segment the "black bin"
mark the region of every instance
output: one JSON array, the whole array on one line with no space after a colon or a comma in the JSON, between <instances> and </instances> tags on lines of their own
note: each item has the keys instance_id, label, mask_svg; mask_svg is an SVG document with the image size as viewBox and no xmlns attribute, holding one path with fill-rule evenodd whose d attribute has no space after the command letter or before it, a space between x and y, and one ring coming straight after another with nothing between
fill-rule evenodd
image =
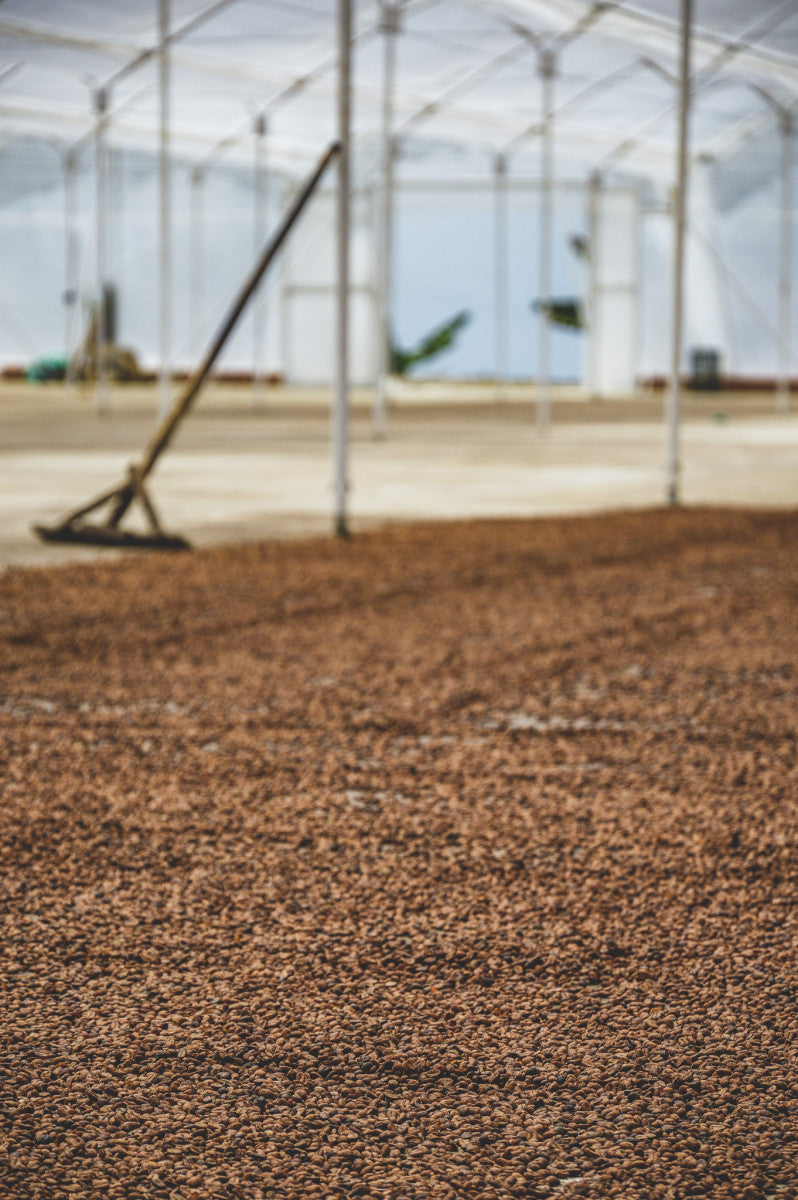
<instances>
[{"instance_id":1,"label":"black bin","mask_svg":"<svg viewBox=\"0 0 798 1200\"><path fill-rule=\"evenodd\" d=\"M709 348L693 348L691 352L691 373L689 381L689 387L696 390L710 391L717 390L720 386L720 355L717 350Z\"/></svg>"}]
</instances>

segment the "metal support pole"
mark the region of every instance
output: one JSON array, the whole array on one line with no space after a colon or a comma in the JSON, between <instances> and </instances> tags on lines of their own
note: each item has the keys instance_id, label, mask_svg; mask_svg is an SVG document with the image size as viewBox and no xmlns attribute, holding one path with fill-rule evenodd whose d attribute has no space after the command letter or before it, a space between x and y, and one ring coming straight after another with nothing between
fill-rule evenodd
<instances>
[{"instance_id":1,"label":"metal support pole","mask_svg":"<svg viewBox=\"0 0 798 1200\"><path fill-rule=\"evenodd\" d=\"M94 100L96 120L95 141L96 210L95 215L96 259L96 297L95 310L92 320L94 331L95 363L95 405L98 413L107 413L110 406L107 367L107 338L105 292L106 288L108 169L108 161L105 132L108 97L105 89L100 88L95 92Z\"/></svg>"},{"instance_id":2,"label":"metal support pole","mask_svg":"<svg viewBox=\"0 0 798 1200\"><path fill-rule=\"evenodd\" d=\"M190 275L189 302L189 343L192 359L200 353L200 332L203 313L204 291L203 250L203 194L205 174L202 168L198 166L192 170L190 186L189 269Z\"/></svg>"},{"instance_id":3,"label":"metal support pole","mask_svg":"<svg viewBox=\"0 0 798 1200\"><path fill-rule=\"evenodd\" d=\"M336 381L332 421L333 484L334 494L334 530L337 536L345 537L349 534L347 514L348 471L349 365L349 244L350 226L351 48L352 26L352 0L338 0L337 13L338 67L338 135L340 147L338 167L337 216L337 298Z\"/></svg>"},{"instance_id":4,"label":"metal support pole","mask_svg":"<svg viewBox=\"0 0 798 1200\"><path fill-rule=\"evenodd\" d=\"M552 232L553 222L552 199L552 153L553 91L556 63L554 52L549 49L542 49L539 55L539 70L542 88L541 165L539 271L540 318L539 329L539 357L537 415L538 430L542 433L547 432L550 426L551 410L550 392L551 384L551 332L549 316L546 307L551 300L552 280Z\"/></svg>"},{"instance_id":5,"label":"metal support pole","mask_svg":"<svg viewBox=\"0 0 798 1200\"><path fill-rule=\"evenodd\" d=\"M277 303L278 307L277 329L279 340L279 357L280 371L283 378L288 379L291 373L291 343L289 335L290 325L290 256L286 254L279 266ZM280 192L281 204L289 202L294 190L292 183L288 180L284 180Z\"/></svg>"},{"instance_id":6,"label":"metal support pole","mask_svg":"<svg viewBox=\"0 0 798 1200\"><path fill-rule=\"evenodd\" d=\"M505 154L496 154L494 165L494 318L495 396L497 401L504 399L508 372L508 328L509 236L507 170L507 162Z\"/></svg>"},{"instance_id":7,"label":"metal support pole","mask_svg":"<svg viewBox=\"0 0 798 1200\"><path fill-rule=\"evenodd\" d=\"M594 171L589 180L588 203L589 278L588 295L587 331L588 345L587 356L588 384L592 398L596 399L600 395L599 372L600 339L603 335L600 322L599 283L599 276L603 266L601 259L602 250L601 241L601 209L602 177L600 171Z\"/></svg>"},{"instance_id":8,"label":"metal support pole","mask_svg":"<svg viewBox=\"0 0 798 1200\"><path fill-rule=\"evenodd\" d=\"M77 334L77 319L79 308L79 281L78 277L79 255L77 224L77 159L74 151L69 151L64 158L64 209L65 231L65 289L64 293L65 313L65 356L67 363L65 379L68 384L73 383L73 360L76 348Z\"/></svg>"},{"instance_id":9,"label":"metal support pole","mask_svg":"<svg viewBox=\"0 0 798 1200\"><path fill-rule=\"evenodd\" d=\"M681 467L680 456L681 364L683 317L684 268L689 128L690 79L690 46L692 11L692 0L681 0L681 44L679 90L679 135L674 221L674 261L671 375L667 409L668 445L667 464L667 502L672 505L680 503L680 483Z\"/></svg>"},{"instance_id":10,"label":"metal support pole","mask_svg":"<svg viewBox=\"0 0 798 1200\"><path fill-rule=\"evenodd\" d=\"M169 19L170 0L158 0L159 46L159 94L160 116L159 155L159 226L160 230L159 319L160 364L159 381L158 415L162 419L170 407L171 316L172 280L170 146L170 86Z\"/></svg>"},{"instance_id":11,"label":"metal support pole","mask_svg":"<svg viewBox=\"0 0 798 1200\"><path fill-rule=\"evenodd\" d=\"M267 203L265 157L267 126L266 116L260 112L255 118L253 125L254 145L253 201L254 213L254 251L256 256L260 253L266 234L266 207ZM257 405L264 401L265 382L262 376L262 360L264 337L265 313L265 298L263 289L259 288L256 294L253 309L253 403Z\"/></svg>"},{"instance_id":12,"label":"metal support pole","mask_svg":"<svg viewBox=\"0 0 798 1200\"><path fill-rule=\"evenodd\" d=\"M396 38L399 31L399 15L397 6L388 0L382 0L380 29L383 35L384 56L380 148L378 204L378 229L376 275L378 359L373 421L374 436L378 438L385 436L387 421L387 390L390 371L390 351L392 331L391 308L393 229L394 152L393 121Z\"/></svg>"},{"instance_id":13,"label":"metal support pole","mask_svg":"<svg viewBox=\"0 0 798 1200\"><path fill-rule=\"evenodd\" d=\"M792 115L786 111L781 113L781 137L782 143L781 180L780 264L779 287L779 367L777 385L777 409L781 412L789 411L789 400L791 348L792 292L792 240L793 172L793 144L794 124Z\"/></svg>"}]
</instances>

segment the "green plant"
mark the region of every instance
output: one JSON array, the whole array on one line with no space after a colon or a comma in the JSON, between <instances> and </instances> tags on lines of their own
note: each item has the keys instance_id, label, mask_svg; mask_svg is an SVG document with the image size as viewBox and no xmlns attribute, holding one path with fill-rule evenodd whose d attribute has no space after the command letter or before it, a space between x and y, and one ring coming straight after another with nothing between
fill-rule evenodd
<instances>
[{"instance_id":1,"label":"green plant","mask_svg":"<svg viewBox=\"0 0 798 1200\"><path fill-rule=\"evenodd\" d=\"M534 300L531 305L534 311L543 313L550 323L578 330L584 329L584 317L581 303L576 298L553 298L547 301L541 300Z\"/></svg>"},{"instance_id":2,"label":"green plant","mask_svg":"<svg viewBox=\"0 0 798 1200\"><path fill-rule=\"evenodd\" d=\"M401 376L406 375L410 369L419 363L430 359L453 345L461 329L471 321L471 312L463 310L451 319L430 331L413 348L403 349L393 342L390 347L390 369L392 373Z\"/></svg>"}]
</instances>

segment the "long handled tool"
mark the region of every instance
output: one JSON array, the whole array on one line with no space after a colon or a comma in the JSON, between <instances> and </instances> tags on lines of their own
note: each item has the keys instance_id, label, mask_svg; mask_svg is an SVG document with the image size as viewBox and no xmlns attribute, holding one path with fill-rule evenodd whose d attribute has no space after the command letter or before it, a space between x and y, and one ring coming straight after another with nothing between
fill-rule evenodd
<instances>
[{"instance_id":1,"label":"long handled tool","mask_svg":"<svg viewBox=\"0 0 798 1200\"><path fill-rule=\"evenodd\" d=\"M57 526L34 525L33 529L42 540L136 548L185 549L190 545L182 536L165 532L143 483L169 444L178 426L189 410L206 378L267 269L319 183L328 165L340 150L340 143L336 141L330 145L312 174L294 200L243 286L199 367L192 376L155 433L141 460L129 466L126 481L69 513ZM147 521L147 533L138 533L120 528L120 523L135 500L140 504ZM88 515L103 509L107 509L104 521L94 523L84 520Z\"/></svg>"}]
</instances>

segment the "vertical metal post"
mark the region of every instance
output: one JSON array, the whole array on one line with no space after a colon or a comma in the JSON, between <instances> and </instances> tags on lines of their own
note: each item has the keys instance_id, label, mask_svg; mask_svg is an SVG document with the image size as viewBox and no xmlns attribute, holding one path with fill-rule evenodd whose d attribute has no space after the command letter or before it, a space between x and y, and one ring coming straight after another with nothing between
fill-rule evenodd
<instances>
[{"instance_id":1,"label":"vertical metal post","mask_svg":"<svg viewBox=\"0 0 798 1200\"><path fill-rule=\"evenodd\" d=\"M495 397L497 401L504 399L508 372L508 302L509 262L508 258L509 242L507 167L506 155L499 153L494 160L494 347L495 373Z\"/></svg>"},{"instance_id":2,"label":"vertical metal post","mask_svg":"<svg viewBox=\"0 0 798 1200\"><path fill-rule=\"evenodd\" d=\"M379 439L385 435L387 422L387 390L390 371L390 351L392 330L391 305L393 238L394 143L393 134L394 85L396 50L396 38L399 31L399 16L397 6L389 0L382 0L380 29L383 35L383 76L378 201L378 223L376 275L378 359L373 419L373 435Z\"/></svg>"},{"instance_id":3,"label":"vertical metal post","mask_svg":"<svg viewBox=\"0 0 798 1200\"><path fill-rule=\"evenodd\" d=\"M96 121L95 132L95 167L96 189L95 231L96 245L96 305L94 319L96 360L95 365L95 405L98 413L107 413L110 405L108 387L106 309L105 299L106 279L107 236L106 232L108 189L108 168L106 138L106 116L108 105L108 96L104 88L98 88L94 96Z\"/></svg>"},{"instance_id":4,"label":"vertical metal post","mask_svg":"<svg viewBox=\"0 0 798 1200\"><path fill-rule=\"evenodd\" d=\"M192 359L198 357L201 350L201 339L200 334L204 302L203 241L203 194L205 175L203 167L197 166L192 169L190 180L189 270L190 279L189 296L189 343Z\"/></svg>"},{"instance_id":5,"label":"vertical metal post","mask_svg":"<svg viewBox=\"0 0 798 1200\"><path fill-rule=\"evenodd\" d=\"M172 269L171 223L170 204L171 200L170 157L170 77L169 30L170 0L158 0L159 52L159 96L160 118L159 153L159 220L160 242L159 299L159 335L160 357L158 413L162 419L170 407L171 310Z\"/></svg>"},{"instance_id":6,"label":"vertical metal post","mask_svg":"<svg viewBox=\"0 0 798 1200\"><path fill-rule=\"evenodd\" d=\"M779 367L777 385L777 407L780 412L787 412L789 408L791 349L792 296L793 146L794 122L791 113L783 111L781 115L781 135L782 143L781 176L780 254L779 297Z\"/></svg>"},{"instance_id":7,"label":"vertical metal post","mask_svg":"<svg viewBox=\"0 0 798 1200\"><path fill-rule=\"evenodd\" d=\"M253 197L254 213L254 253L256 257L261 253L266 234L266 207L267 203L265 157L265 142L267 131L267 122L264 113L258 113L253 124L254 146ZM262 357L264 338L265 310L265 297L262 284L256 293L253 309L253 402L256 406L264 400L264 381L262 375Z\"/></svg>"},{"instance_id":8,"label":"vertical metal post","mask_svg":"<svg viewBox=\"0 0 798 1200\"><path fill-rule=\"evenodd\" d=\"M77 216L77 159L74 151L69 151L64 158L65 272L64 296L65 308L65 356L67 363L65 379L68 384L73 383L73 362L76 345L76 321L79 309L78 249Z\"/></svg>"},{"instance_id":9,"label":"vertical metal post","mask_svg":"<svg viewBox=\"0 0 798 1200\"><path fill-rule=\"evenodd\" d=\"M337 0L338 94L337 98L339 151L337 205L337 295L335 392L332 419L333 485L334 493L334 533L344 538L349 534L347 512L348 471L349 369L349 247L350 223L350 161L352 0Z\"/></svg>"},{"instance_id":10,"label":"vertical metal post","mask_svg":"<svg viewBox=\"0 0 798 1200\"><path fill-rule=\"evenodd\" d=\"M684 264L689 128L690 84L690 47L692 12L692 0L681 0L681 51L680 55L678 145L674 222L674 259L671 375L667 407L668 448L667 453L667 502L673 506L680 502L681 463L680 459L681 363L683 319Z\"/></svg>"},{"instance_id":11,"label":"vertical metal post","mask_svg":"<svg viewBox=\"0 0 798 1200\"><path fill-rule=\"evenodd\" d=\"M539 70L542 88L540 217L539 268L539 292L541 306L547 306L551 299L552 281L552 231L553 223L552 200L552 155L553 91L556 63L554 52L549 49L542 49L539 53ZM539 353L537 423L540 432L547 432L550 426L551 408L550 394L551 384L551 330L549 317L545 307L541 307L539 326Z\"/></svg>"},{"instance_id":12,"label":"vertical metal post","mask_svg":"<svg viewBox=\"0 0 798 1200\"><path fill-rule=\"evenodd\" d=\"M588 201L589 209L588 214L589 276L587 326L588 347L587 356L588 384L593 400L600 395L599 376L600 339L603 335L600 320L600 273L602 269L601 222L601 207L602 177L600 171L593 171L589 181Z\"/></svg>"},{"instance_id":13,"label":"vertical metal post","mask_svg":"<svg viewBox=\"0 0 798 1200\"><path fill-rule=\"evenodd\" d=\"M283 378L290 379L291 371L290 305L291 301L290 280L290 248L283 257L278 269L278 296L277 300L279 315L277 321L277 327L279 342L279 355L280 371ZM294 189L292 182L284 179L279 198L280 209L284 209L290 204Z\"/></svg>"}]
</instances>

